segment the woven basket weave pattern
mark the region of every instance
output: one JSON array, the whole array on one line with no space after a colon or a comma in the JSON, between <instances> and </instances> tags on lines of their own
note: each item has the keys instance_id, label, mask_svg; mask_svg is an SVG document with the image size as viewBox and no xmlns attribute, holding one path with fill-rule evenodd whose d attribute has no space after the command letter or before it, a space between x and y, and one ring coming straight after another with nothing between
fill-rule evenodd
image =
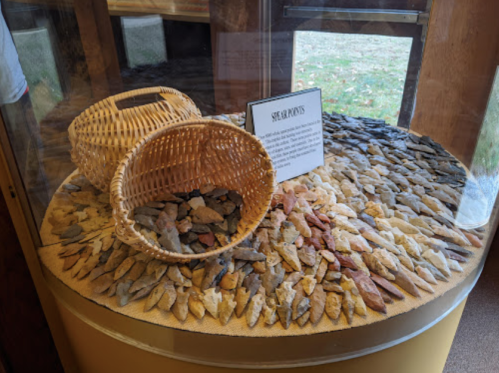
<instances>
[{"instance_id":1,"label":"woven basket weave pattern","mask_svg":"<svg viewBox=\"0 0 499 373\"><path fill-rule=\"evenodd\" d=\"M69 138L72 146L71 155L73 161L92 184L104 192L109 191L109 185L115 173L118 164L130 148L142 137L151 132L177 122L201 117L201 113L189 97L174 89L163 87L155 87L131 91L110 97L91 106L76 118L69 127ZM161 94L164 100L148 104L120 110L116 105L116 102L150 94Z\"/></svg>"},{"instance_id":2,"label":"woven basket weave pattern","mask_svg":"<svg viewBox=\"0 0 499 373\"><path fill-rule=\"evenodd\" d=\"M116 231L118 238L124 242L159 259L167 261L187 261L219 254L237 245L249 235L261 222L268 210L275 186L275 175L270 158L259 140L245 131L233 125L213 120L200 120L183 122L155 131L139 141L133 149L128 153L120 164L111 185L111 202L113 206L113 214L117 224ZM190 192L206 184L210 184L238 191L244 200L237 232L232 236L230 244L213 251L201 254L179 254L165 251L149 243L134 227L135 221L129 219L129 214L137 207L154 200L163 193Z\"/></svg>"}]
</instances>

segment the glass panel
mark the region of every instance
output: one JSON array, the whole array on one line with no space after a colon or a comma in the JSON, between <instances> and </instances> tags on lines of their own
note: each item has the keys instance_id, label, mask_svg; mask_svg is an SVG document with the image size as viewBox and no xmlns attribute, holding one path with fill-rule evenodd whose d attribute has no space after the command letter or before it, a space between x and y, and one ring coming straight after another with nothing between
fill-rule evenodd
<instances>
[{"instance_id":1,"label":"glass panel","mask_svg":"<svg viewBox=\"0 0 499 373\"><path fill-rule=\"evenodd\" d=\"M78 237L81 229L87 234L112 223L108 195L81 178L69 185L63 183L76 169L67 132L72 122L83 115L132 122L138 119L127 110L164 99L158 92L123 99L102 110L102 100L136 89L162 86L174 88L188 96L203 116L226 120L243 127L248 102L314 87L322 88L323 134L328 166L279 189L283 202L282 211L268 214L259 229L265 237L299 242L301 256L293 256L295 266L286 263L285 255L266 247L255 253L257 263L235 263L229 268L263 275L267 269L267 253L278 263L283 278L301 267L312 290L319 265L333 282L342 277L341 266L370 273L358 252L391 249L390 261L380 255L392 272L382 272L390 279L402 264L413 274L428 250L444 271L453 265L453 282L468 274L466 263L481 259L480 244L490 245L497 219L495 200L499 189L498 111L499 85L495 72L499 45L490 35L498 35L496 14L462 1L460 6L446 4L422 0L274 0L143 0L0 1L0 104L4 150L20 175L35 223L40 228L44 218L51 244ZM216 227L200 228L206 242L214 242L216 230L229 230L229 220ZM93 147L119 125L114 122L97 137L84 136ZM114 134L103 142L121 150L128 146L114 142L120 137ZM48 204L61 199L57 212L45 216ZM98 163L105 166L120 157L107 154ZM291 212L310 214L292 224ZM155 235L153 223L143 229L154 242ZM198 234L176 238L184 244ZM143 135L153 126L132 132ZM459 275L458 260L467 270ZM93 148L85 156L102 154ZM99 253L100 245L92 243L92 249ZM188 218L181 229L190 230ZM191 269L183 268L183 274L192 275ZM97 102L100 108L85 111ZM231 277L231 286L242 282ZM248 244L260 249L260 241ZM192 206L184 206L183 217ZM290 229L295 223L302 231ZM80 171L92 169L87 164Z\"/></svg>"},{"instance_id":2,"label":"glass panel","mask_svg":"<svg viewBox=\"0 0 499 373\"><path fill-rule=\"evenodd\" d=\"M166 48L162 18L159 16L133 17L121 17L128 67L132 68L137 66L146 65L154 65L162 62L166 62Z\"/></svg>"},{"instance_id":3,"label":"glass panel","mask_svg":"<svg viewBox=\"0 0 499 373\"><path fill-rule=\"evenodd\" d=\"M2 0L3 27L1 36L8 42L12 51L17 50L17 54L9 55L9 62L18 66L17 84L22 86L9 101L2 102L1 111L20 172L38 226L40 227L45 211L52 196L61 183L76 167L71 161L67 130L73 119L92 104L112 94L152 86L172 87L189 94L204 114L215 114L212 56L208 2L203 0L153 2L147 5L141 2L125 1L109 2L109 14L105 7L86 8L90 1L79 2L80 6L73 7L63 2L49 4L41 1L30 4ZM145 15L131 17L127 16L132 9L134 15Z\"/></svg>"},{"instance_id":4,"label":"glass panel","mask_svg":"<svg viewBox=\"0 0 499 373\"><path fill-rule=\"evenodd\" d=\"M35 103L33 108L35 117L39 122L42 119L61 101L63 97L55 60L54 51L51 43L49 31L46 27L25 30L13 31L12 36L19 55L19 60L31 91L32 100ZM38 61L34 65L32 61Z\"/></svg>"},{"instance_id":5,"label":"glass panel","mask_svg":"<svg viewBox=\"0 0 499 373\"><path fill-rule=\"evenodd\" d=\"M423 27L411 20L415 12L423 12L426 2L419 2L408 10L401 4L399 10L392 8L389 19L382 15L385 5L373 1L366 10L354 2L351 8L316 8L313 2L304 2L301 7L287 2L226 4L214 0L209 11L207 1L180 1L154 2L146 6L142 2L122 1L109 2L108 6L97 5L90 10L79 5L35 3L31 5L23 3L2 1L2 11L7 27L4 37L17 49L20 71L18 91L27 84L29 91L16 92L16 96L2 106L3 117L23 180L39 225L50 197L74 168L69 152L71 148L67 138L67 129L74 118L92 104L110 95L139 88L162 85L175 88L189 95L204 115L227 114L243 111L248 101L312 87L322 87L323 109L355 117L367 117L405 126L413 113L424 35ZM494 173L494 146L484 146L494 130L494 102L491 98L471 170L481 183ZM494 181L482 186L489 191L489 210L496 193ZM251 16L244 19L237 18L238 11ZM359 23L345 20L361 16Z\"/></svg>"},{"instance_id":6,"label":"glass panel","mask_svg":"<svg viewBox=\"0 0 499 373\"><path fill-rule=\"evenodd\" d=\"M390 124L406 126L413 113L424 36L423 27L411 21L402 21L381 16L384 6L374 1L367 10L355 5L332 12L330 8L318 8L305 1L300 8L288 2L225 4L213 0L209 11L207 1L182 1L154 2L146 6L140 2L121 1L109 2L108 6L96 5L90 12L86 7L38 3L31 5L3 0L2 11L8 29L4 37L13 40L24 77L18 77L21 86L27 82L30 91L16 93L14 99L2 106L2 113L19 169L39 225L52 195L75 166L71 161L67 130L72 120L90 105L112 94L150 86L168 86L189 94L204 115L225 114L244 111L247 101L314 87L322 87L323 109L351 116L378 119ZM489 168L494 169L488 156L494 147L482 146L493 130L493 102L491 98L471 172L484 183L484 159L489 159ZM421 2L405 14L402 4L400 10L408 20L425 5ZM345 21L349 17L364 17L360 23ZM252 16L244 19L236 18L239 11ZM134 17L128 15L134 7ZM489 210L493 197L489 197Z\"/></svg>"},{"instance_id":7,"label":"glass panel","mask_svg":"<svg viewBox=\"0 0 499 373\"><path fill-rule=\"evenodd\" d=\"M469 207L474 213L474 219L480 221L486 221L490 218L499 190L499 75L496 70L495 78L489 98L487 108L474 153L470 169L471 173L476 179L480 188L483 193L480 193L475 190L469 190Z\"/></svg>"},{"instance_id":8,"label":"glass panel","mask_svg":"<svg viewBox=\"0 0 499 373\"><path fill-rule=\"evenodd\" d=\"M330 112L334 111L342 114L382 119L393 125L397 124L400 111L412 41L412 38L373 35L328 33L324 32L299 31L295 32L293 79L293 91L316 87L322 88L323 110Z\"/></svg>"}]
</instances>

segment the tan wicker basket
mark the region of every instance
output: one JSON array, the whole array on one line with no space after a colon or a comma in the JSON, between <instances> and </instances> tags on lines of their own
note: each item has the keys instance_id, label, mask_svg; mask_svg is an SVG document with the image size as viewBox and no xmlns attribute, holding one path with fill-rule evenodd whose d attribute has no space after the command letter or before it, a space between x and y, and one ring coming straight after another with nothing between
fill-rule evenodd
<instances>
[{"instance_id":1,"label":"tan wicker basket","mask_svg":"<svg viewBox=\"0 0 499 373\"><path fill-rule=\"evenodd\" d=\"M234 125L214 120L196 120L178 123L158 130L141 139L120 163L111 184L111 202L116 223L116 234L119 239L135 248L159 259L172 262L183 262L217 255L237 245L249 235L261 222L268 210L275 186L275 173L270 158L259 139ZM149 243L142 234L134 229L135 222L129 218L129 214L137 207L154 200L163 193L190 192L206 184L210 184L238 191L243 198L240 221L236 232L231 238L231 243L216 250L200 254L179 254L166 251Z\"/></svg>"},{"instance_id":2,"label":"tan wicker basket","mask_svg":"<svg viewBox=\"0 0 499 373\"><path fill-rule=\"evenodd\" d=\"M72 147L71 154L72 160L89 181L96 187L105 192L109 191L109 186L119 162L131 147L143 136L153 131L173 123L201 117L200 111L189 97L174 89L163 87L154 87L130 91L113 96L94 104L73 120L69 128L69 137ZM158 94L162 99L154 103L118 110L116 102L132 99L151 94Z\"/></svg>"}]
</instances>

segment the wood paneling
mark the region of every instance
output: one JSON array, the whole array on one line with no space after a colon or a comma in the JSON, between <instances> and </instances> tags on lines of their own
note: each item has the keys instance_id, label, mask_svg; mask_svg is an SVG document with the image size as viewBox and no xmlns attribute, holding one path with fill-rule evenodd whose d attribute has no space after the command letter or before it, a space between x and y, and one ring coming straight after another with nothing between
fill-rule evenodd
<instances>
[{"instance_id":1,"label":"wood paneling","mask_svg":"<svg viewBox=\"0 0 499 373\"><path fill-rule=\"evenodd\" d=\"M406 128L410 128L411 118L413 113L414 105L417 89L418 80L421 64L424 43L421 36L417 35L413 37L413 38L408 62L403 94L398 122L398 126Z\"/></svg>"},{"instance_id":2,"label":"wood paneling","mask_svg":"<svg viewBox=\"0 0 499 373\"><path fill-rule=\"evenodd\" d=\"M470 164L484 116L490 90L498 61L497 55L499 42L499 23L497 19L499 12L499 2L495 0L483 0L479 2L466 0L435 0L433 7L420 76L415 111L411 127L416 132L430 136L441 144L467 165Z\"/></svg>"},{"instance_id":3,"label":"wood paneling","mask_svg":"<svg viewBox=\"0 0 499 373\"><path fill-rule=\"evenodd\" d=\"M117 93L121 91L121 78L119 64L117 56L109 13L106 2L98 0L74 0L74 9L78 23L82 45L84 50L92 87L93 95L95 99L103 99L108 96Z\"/></svg>"},{"instance_id":4,"label":"wood paneling","mask_svg":"<svg viewBox=\"0 0 499 373\"><path fill-rule=\"evenodd\" d=\"M262 8L268 1L264 0L252 1L244 0L210 0L210 14L214 85L216 105L216 112L220 114L246 110L246 102L265 97L265 64L269 54L265 50L265 20L261 15ZM240 49L235 47L226 37L235 36L241 38ZM239 50L241 52L250 51L250 58L241 58L232 54Z\"/></svg>"},{"instance_id":5,"label":"wood paneling","mask_svg":"<svg viewBox=\"0 0 499 373\"><path fill-rule=\"evenodd\" d=\"M272 1L284 2L288 5L296 6L319 7L357 8L362 9L390 9L413 10L425 11L427 0L274 0Z\"/></svg>"}]
</instances>

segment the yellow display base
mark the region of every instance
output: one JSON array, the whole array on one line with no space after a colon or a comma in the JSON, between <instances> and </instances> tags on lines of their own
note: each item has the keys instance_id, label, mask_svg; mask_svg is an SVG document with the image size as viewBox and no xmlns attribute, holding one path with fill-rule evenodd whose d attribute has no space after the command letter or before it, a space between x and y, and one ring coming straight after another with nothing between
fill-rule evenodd
<instances>
[{"instance_id":1,"label":"yellow display base","mask_svg":"<svg viewBox=\"0 0 499 373\"><path fill-rule=\"evenodd\" d=\"M346 316L342 312L338 320L333 321L324 316L315 326L308 322L304 327L299 327L297 323L292 323L289 329L284 329L279 322L271 327L264 324L262 317L253 328L248 328L245 318L232 318L227 326L222 326L219 321L211 317L205 317L201 320L196 319L195 315L189 314L186 322L180 322L170 313L166 313L157 308L144 313L144 305L145 299L130 303L123 307L119 307L115 297L108 297L106 293L102 294L94 293L92 283L86 278L79 280L71 275L71 271L63 271L63 260L57 255L61 248L59 237L50 233L51 226L46 218L52 214L53 202L49 205L46 216L41 228L40 235L45 245L39 248L38 252L41 262L57 279L83 297L120 314L139 320L165 327L207 334L235 336L240 337L275 337L308 335L345 330L371 325L380 322L384 322L395 317L412 311L440 298L447 293L472 278L477 270L483 266L484 258L487 252L484 248L478 249L474 247L470 247L474 254L468 258L469 262L462 264L463 272L452 272L452 276L448 282L439 281L437 285L432 287L436 291L432 294L421 291L422 296L418 298L412 296L400 289L406 296L404 300L396 300L391 304L386 304L387 314L379 313L368 308L366 317L355 317L351 324L347 323ZM109 223L101 231L114 231L114 219L109 215ZM79 172L75 171L62 183L58 192L62 191L62 186ZM488 226L483 242L489 242ZM96 231L89 234L99 233Z\"/></svg>"},{"instance_id":2,"label":"yellow display base","mask_svg":"<svg viewBox=\"0 0 499 373\"><path fill-rule=\"evenodd\" d=\"M255 371L250 369L232 369L200 365L181 361L161 356L119 341L104 334L93 328L81 320L68 310L63 304L58 301L58 308L80 372L85 373L101 373L118 372L122 373L153 372L211 373L220 372L233 372L242 373ZM464 299L447 317L425 332L403 343L382 351L357 358L333 363L310 367L282 369L279 371L292 372L312 372L316 373L329 372L367 373L442 373L466 302ZM277 352L287 346L281 344L276 340L275 348ZM259 360L257 355L254 360Z\"/></svg>"}]
</instances>

